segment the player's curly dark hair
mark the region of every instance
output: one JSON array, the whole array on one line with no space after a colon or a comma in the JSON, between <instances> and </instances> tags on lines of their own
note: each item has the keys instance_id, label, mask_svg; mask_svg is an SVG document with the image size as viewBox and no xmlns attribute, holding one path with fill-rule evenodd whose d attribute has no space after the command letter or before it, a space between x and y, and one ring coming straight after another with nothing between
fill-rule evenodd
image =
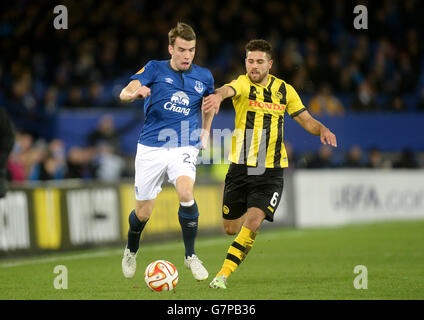
<instances>
[{"instance_id":1,"label":"player's curly dark hair","mask_svg":"<svg viewBox=\"0 0 424 320\"><path fill-rule=\"evenodd\" d=\"M269 59L272 59L273 53L272 45L267 41L262 39L256 39L248 42L245 47L246 53L246 54L250 51L259 51L264 52L268 55Z\"/></svg>"},{"instance_id":2,"label":"player's curly dark hair","mask_svg":"<svg viewBox=\"0 0 424 320\"><path fill-rule=\"evenodd\" d=\"M174 46L176 38L179 37L187 41L197 40L196 39L196 35L192 27L187 24L180 22L178 22L176 27L175 27L169 31L168 35L169 41L170 46Z\"/></svg>"}]
</instances>

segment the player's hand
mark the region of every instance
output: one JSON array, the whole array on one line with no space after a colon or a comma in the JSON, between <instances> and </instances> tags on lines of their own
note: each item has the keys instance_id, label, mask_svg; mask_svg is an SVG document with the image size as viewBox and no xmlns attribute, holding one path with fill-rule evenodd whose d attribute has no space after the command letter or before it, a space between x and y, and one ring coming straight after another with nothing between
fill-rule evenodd
<instances>
[{"instance_id":1,"label":"player's hand","mask_svg":"<svg viewBox=\"0 0 424 320\"><path fill-rule=\"evenodd\" d=\"M202 107L202 111L206 112L204 113L209 113L210 111L214 111L216 115L217 114L218 114L221 102L222 102L222 98L221 95L217 94L212 94L206 97L205 98Z\"/></svg>"},{"instance_id":2,"label":"player's hand","mask_svg":"<svg viewBox=\"0 0 424 320\"><path fill-rule=\"evenodd\" d=\"M334 147L337 147L337 143L336 136L327 128L323 128L320 133L320 138L322 143L324 144L328 144Z\"/></svg>"},{"instance_id":3,"label":"player's hand","mask_svg":"<svg viewBox=\"0 0 424 320\"><path fill-rule=\"evenodd\" d=\"M134 91L133 98L134 100L138 98L145 98L151 95L151 91L149 87L143 86L142 85L135 93Z\"/></svg>"},{"instance_id":4,"label":"player's hand","mask_svg":"<svg viewBox=\"0 0 424 320\"><path fill-rule=\"evenodd\" d=\"M200 138L201 146L201 150L206 150L208 145L210 132L208 130L202 129L201 131Z\"/></svg>"}]
</instances>

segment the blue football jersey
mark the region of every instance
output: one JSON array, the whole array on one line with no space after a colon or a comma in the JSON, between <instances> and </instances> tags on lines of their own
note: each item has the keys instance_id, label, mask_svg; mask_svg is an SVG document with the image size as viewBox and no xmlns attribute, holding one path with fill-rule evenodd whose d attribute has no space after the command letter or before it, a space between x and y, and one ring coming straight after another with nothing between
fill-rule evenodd
<instances>
[{"instance_id":1,"label":"blue football jersey","mask_svg":"<svg viewBox=\"0 0 424 320\"><path fill-rule=\"evenodd\" d=\"M171 68L169 60L158 61L156 60L151 60L138 72L131 77L132 80L139 80L142 85L151 88L151 95L144 100L144 110L145 122L139 140L141 144L154 147L178 147L190 145L199 146L200 137L201 107L203 98L214 91L214 80L210 71L194 64L186 71L176 71Z\"/></svg>"}]
</instances>

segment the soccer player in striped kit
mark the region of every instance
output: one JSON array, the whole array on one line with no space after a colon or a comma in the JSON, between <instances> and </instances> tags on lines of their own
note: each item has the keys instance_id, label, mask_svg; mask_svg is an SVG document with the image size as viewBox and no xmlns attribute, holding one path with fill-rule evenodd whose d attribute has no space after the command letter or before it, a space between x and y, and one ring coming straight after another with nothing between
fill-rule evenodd
<instances>
[{"instance_id":1,"label":"soccer player in striped kit","mask_svg":"<svg viewBox=\"0 0 424 320\"><path fill-rule=\"evenodd\" d=\"M337 147L336 136L320 122L313 118L303 105L300 98L295 90L291 85L269 73L272 66L272 45L264 40L252 40L246 46L246 55L245 64L247 73L216 90L214 94L208 96L205 100L203 110L207 112L213 109L217 114L221 101L231 96L236 113L235 120L235 128L232 139L232 148L228 158L231 162L225 181L222 212L224 228L228 235L237 235L227 252L226 258L220 270L210 284L211 288L226 288L228 278L237 268L247 255L254 244L256 236L264 219L272 222L275 210L280 202L283 188L283 168L288 167L287 155L283 140L283 128L285 111L311 134L319 136L322 143Z\"/></svg>"}]
</instances>

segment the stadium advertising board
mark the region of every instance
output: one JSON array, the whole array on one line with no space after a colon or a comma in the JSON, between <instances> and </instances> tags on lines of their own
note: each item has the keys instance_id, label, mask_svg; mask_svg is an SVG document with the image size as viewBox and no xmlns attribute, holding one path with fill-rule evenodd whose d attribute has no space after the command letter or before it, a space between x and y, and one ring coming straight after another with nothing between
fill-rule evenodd
<instances>
[{"instance_id":1,"label":"stadium advertising board","mask_svg":"<svg viewBox=\"0 0 424 320\"><path fill-rule=\"evenodd\" d=\"M66 195L67 199L67 207L70 236L70 240L73 245L88 243L109 242L120 240L119 227L118 210L118 194L115 188L98 188L94 189L69 190Z\"/></svg>"},{"instance_id":2,"label":"stadium advertising board","mask_svg":"<svg viewBox=\"0 0 424 320\"><path fill-rule=\"evenodd\" d=\"M30 246L30 236L28 216L28 211L27 198L25 192L21 191L8 192L5 199L4 206L0 210L0 251L14 250L19 249L28 249Z\"/></svg>"},{"instance_id":3,"label":"stadium advertising board","mask_svg":"<svg viewBox=\"0 0 424 320\"><path fill-rule=\"evenodd\" d=\"M135 201L133 184L124 183L114 184L104 184L96 182L70 181L65 181L61 183L49 182L43 183L12 186L8 192L4 202L0 202L0 256L18 253L31 253L44 251L78 249L96 246L115 244L123 245L126 239L128 230L128 215L134 207ZM163 189L157 200L156 206L143 238L154 240L170 237L181 238L178 214L179 202L173 186L167 185ZM202 213L199 218L199 232L215 233L222 229L221 212L222 192L220 184L204 184L197 187L195 191L196 200Z\"/></svg>"},{"instance_id":4,"label":"stadium advertising board","mask_svg":"<svg viewBox=\"0 0 424 320\"><path fill-rule=\"evenodd\" d=\"M335 226L363 222L373 222L391 220L417 219L424 218L424 170L417 171L399 170L395 171L377 170L307 170L296 171L294 178L296 217L296 227Z\"/></svg>"}]
</instances>

